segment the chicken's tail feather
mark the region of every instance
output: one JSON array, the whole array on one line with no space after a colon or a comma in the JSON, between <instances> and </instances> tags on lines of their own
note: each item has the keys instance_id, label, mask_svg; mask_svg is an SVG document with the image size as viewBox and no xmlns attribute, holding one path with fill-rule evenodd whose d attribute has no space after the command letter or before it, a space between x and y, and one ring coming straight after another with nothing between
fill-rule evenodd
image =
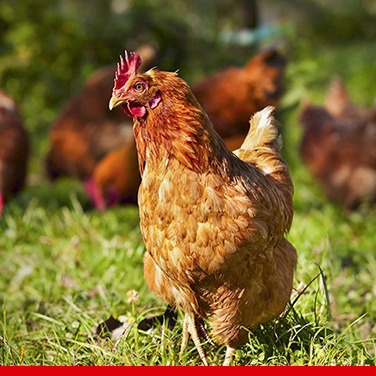
<instances>
[{"instance_id":1,"label":"chicken's tail feather","mask_svg":"<svg viewBox=\"0 0 376 376\"><path fill-rule=\"evenodd\" d=\"M275 124L275 120L273 114L274 110L274 106L269 106L254 114L250 121L250 128L248 133L240 149L247 150L252 150L256 149L260 147L273 147L279 151L280 145L280 141L278 138L278 132Z\"/></svg>"},{"instance_id":2,"label":"chicken's tail feather","mask_svg":"<svg viewBox=\"0 0 376 376\"><path fill-rule=\"evenodd\" d=\"M257 168L274 186L281 193L285 200L286 229L290 228L292 220L292 199L294 190L292 180L287 166L280 153L281 141L278 135L278 131L276 126L276 122L273 115L274 107L270 106L258 112L250 119L250 130L245 140L240 148L234 152L239 158L248 164Z\"/></svg>"}]
</instances>

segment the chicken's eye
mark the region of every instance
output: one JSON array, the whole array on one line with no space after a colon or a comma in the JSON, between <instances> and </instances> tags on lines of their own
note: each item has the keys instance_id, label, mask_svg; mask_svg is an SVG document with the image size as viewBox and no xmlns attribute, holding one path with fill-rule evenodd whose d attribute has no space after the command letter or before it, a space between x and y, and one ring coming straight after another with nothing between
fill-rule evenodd
<instances>
[{"instance_id":1,"label":"chicken's eye","mask_svg":"<svg viewBox=\"0 0 376 376\"><path fill-rule=\"evenodd\" d=\"M134 89L139 92L140 92L144 91L145 87L144 83L140 82L139 82L134 85Z\"/></svg>"}]
</instances>

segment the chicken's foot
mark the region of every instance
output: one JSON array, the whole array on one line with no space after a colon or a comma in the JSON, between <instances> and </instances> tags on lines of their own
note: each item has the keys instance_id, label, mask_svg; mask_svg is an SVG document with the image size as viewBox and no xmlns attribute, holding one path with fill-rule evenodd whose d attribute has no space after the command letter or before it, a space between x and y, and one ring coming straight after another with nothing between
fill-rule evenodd
<instances>
[{"instance_id":1,"label":"chicken's foot","mask_svg":"<svg viewBox=\"0 0 376 376\"><path fill-rule=\"evenodd\" d=\"M183 335L181 349L180 353L180 357L182 357L188 342L189 336L190 334L192 337L192 339L200 356L201 359L205 366L209 365L207 357L203 348L198 331L196 323L196 316L192 313L186 313L184 318L183 329Z\"/></svg>"},{"instance_id":2,"label":"chicken's foot","mask_svg":"<svg viewBox=\"0 0 376 376\"><path fill-rule=\"evenodd\" d=\"M224 366L230 366L232 362L233 357L235 353L236 349L231 347L227 347L225 358L223 365Z\"/></svg>"}]
</instances>

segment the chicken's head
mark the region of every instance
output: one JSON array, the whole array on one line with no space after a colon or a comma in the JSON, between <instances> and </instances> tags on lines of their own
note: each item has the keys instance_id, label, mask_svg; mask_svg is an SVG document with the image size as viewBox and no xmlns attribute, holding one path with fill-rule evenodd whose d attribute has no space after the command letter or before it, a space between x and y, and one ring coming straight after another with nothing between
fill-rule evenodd
<instances>
[{"instance_id":1,"label":"chicken's head","mask_svg":"<svg viewBox=\"0 0 376 376\"><path fill-rule=\"evenodd\" d=\"M120 55L120 63L117 64L117 70L115 74L114 86L111 99L109 105L110 110L115 107L121 104L124 111L127 114L131 117L143 118L147 116L148 111L156 108L161 101L161 95L157 86L153 83L153 79L151 75L147 73L137 74L137 70L141 63L141 58L137 53L133 52L129 53L125 50L125 59Z\"/></svg>"}]
</instances>

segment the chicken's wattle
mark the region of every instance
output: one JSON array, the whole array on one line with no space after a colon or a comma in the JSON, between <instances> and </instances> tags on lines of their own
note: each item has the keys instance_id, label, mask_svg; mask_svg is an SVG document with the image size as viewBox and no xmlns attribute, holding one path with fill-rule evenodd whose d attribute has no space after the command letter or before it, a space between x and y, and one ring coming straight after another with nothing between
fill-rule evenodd
<instances>
[{"instance_id":1,"label":"chicken's wattle","mask_svg":"<svg viewBox=\"0 0 376 376\"><path fill-rule=\"evenodd\" d=\"M134 117L144 117L146 113L146 109L144 105L141 105L137 103L133 102L128 102L126 108L127 111L125 111L129 116ZM122 107L125 108L125 107L126 106Z\"/></svg>"}]
</instances>

